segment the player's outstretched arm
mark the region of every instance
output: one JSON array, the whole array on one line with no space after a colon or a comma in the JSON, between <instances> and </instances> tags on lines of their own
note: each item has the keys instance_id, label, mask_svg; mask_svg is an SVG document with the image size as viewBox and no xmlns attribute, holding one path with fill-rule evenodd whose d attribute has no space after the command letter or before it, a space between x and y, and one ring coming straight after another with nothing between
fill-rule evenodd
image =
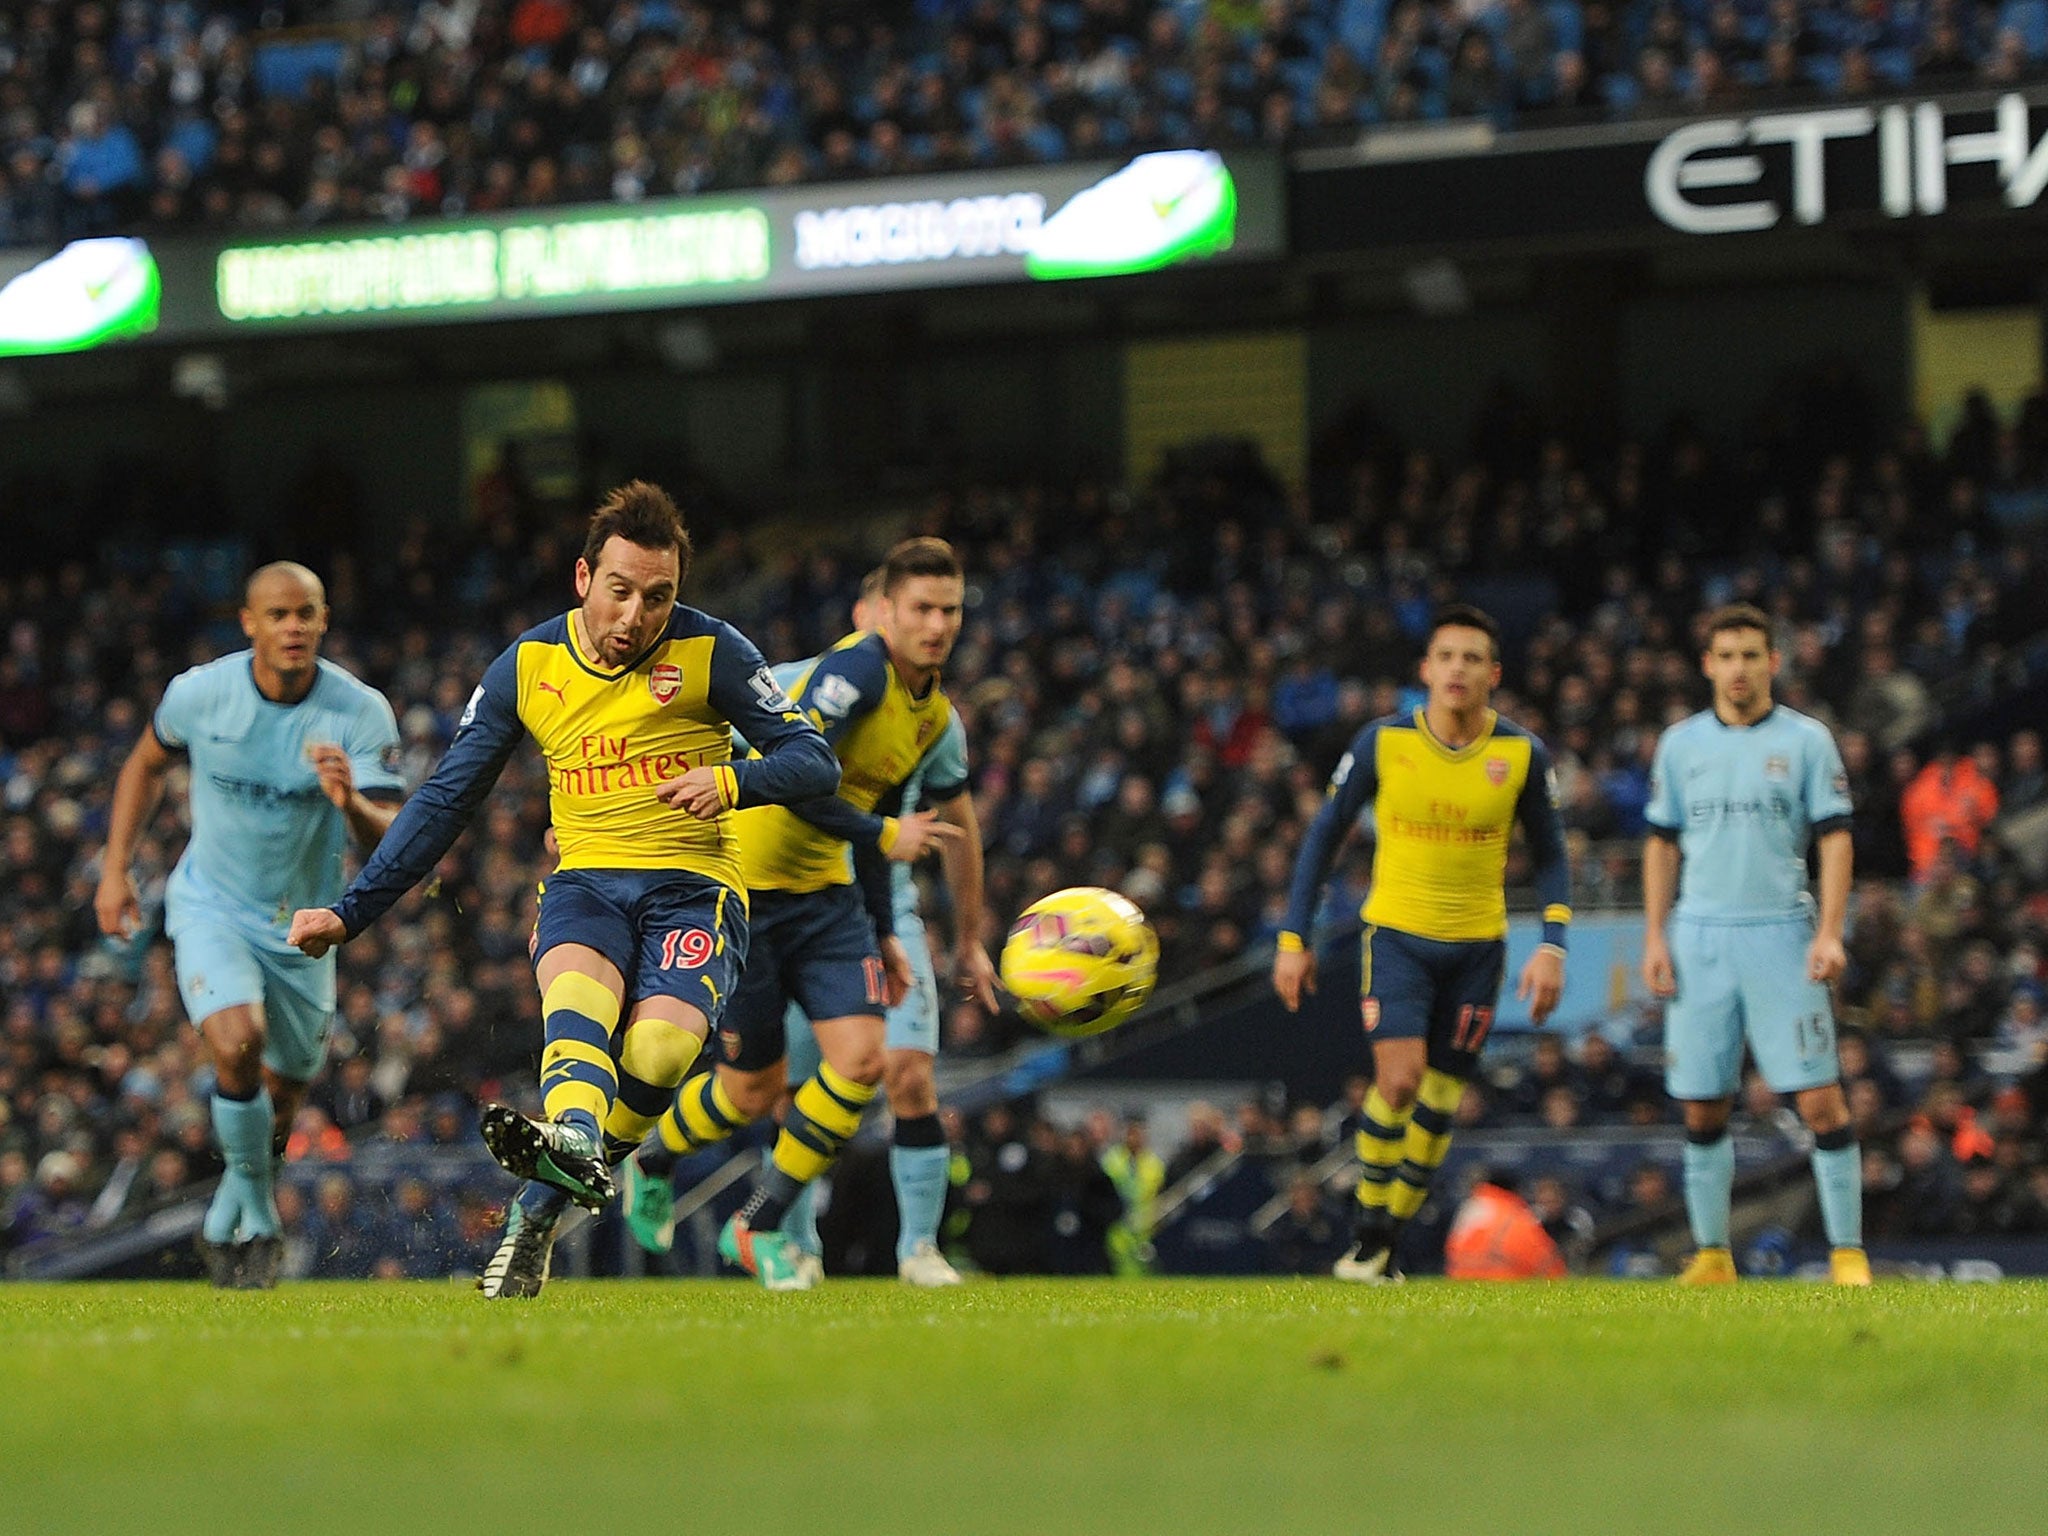
<instances>
[{"instance_id":1,"label":"player's outstretched arm","mask_svg":"<svg viewBox=\"0 0 2048 1536\"><path fill-rule=\"evenodd\" d=\"M998 1008L995 968L980 938L984 921L984 848L972 795L963 784L959 792L939 802L938 815L960 835L941 845L942 864L955 924L956 973L962 993L993 1013Z\"/></svg>"},{"instance_id":2,"label":"player's outstretched arm","mask_svg":"<svg viewBox=\"0 0 2048 1536\"><path fill-rule=\"evenodd\" d=\"M397 813L369 860L332 911L341 921L341 943L363 931L432 870L467 825L501 773L525 731L517 712L516 648L505 651L491 666L469 702L453 742L431 775Z\"/></svg>"},{"instance_id":3,"label":"player's outstretched arm","mask_svg":"<svg viewBox=\"0 0 2048 1536\"><path fill-rule=\"evenodd\" d=\"M1817 724L1813 727L1819 739L1808 750L1804 797L1817 855L1819 907L1815 935L1808 952L1808 975L1814 982L1832 982L1844 972L1847 962L1843 941L1853 869L1852 804L1846 771L1833 737Z\"/></svg>"},{"instance_id":4,"label":"player's outstretched arm","mask_svg":"<svg viewBox=\"0 0 2048 1536\"><path fill-rule=\"evenodd\" d=\"M1685 819L1673 754L1681 750L1668 730L1658 741L1653 759L1649 800L1644 810L1648 828L1641 857L1645 924L1645 942L1641 973L1651 995L1666 999L1676 994L1675 972L1668 946L1667 924L1677 893L1682 857L1678 833Z\"/></svg>"},{"instance_id":5,"label":"player's outstretched arm","mask_svg":"<svg viewBox=\"0 0 2048 1536\"><path fill-rule=\"evenodd\" d=\"M317 744L308 747L307 752L323 793L344 815L352 838L364 849L375 848L399 811L399 797L387 791L375 799L356 785L353 765L347 752L336 744Z\"/></svg>"},{"instance_id":6,"label":"player's outstretched arm","mask_svg":"<svg viewBox=\"0 0 2048 1536\"><path fill-rule=\"evenodd\" d=\"M708 701L760 755L717 767L732 810L767 804L791 804L835 793L841 770L830 745L831 729L823 730L785 695L754 643L729 625L715 639ZM813 680L826 664L813 669Z\"/></svg>"},{"instance_id":7,"label":"player's outstretched arm","mask_svg":"<svg viewBox=\"0 0 2048 1536\"><path fill-rule=\"evenodd\" d=\"M310 958L319 959L334 947L347 941L349 934L339 913L330 907L295 910L287 936L287 942L300 950Z\"/></svg>"},{"instance_id":8,"label":"player's outstretched arm","mask_svg":"<svg viewBox=\"0 0 2048 1536\"><path fill-rule=\"evenodd\" d=\"M1315 993L1316 959L1308 940L1331 868L1360 813L1377 790L1376 724L1363 728L1333 772L1325 802L1305 832L1294 867L1286 919L1278 941L1273 973L1274 990L1289 1012L1298 1011L1303 995Z\"/></svg>"},{"instance_id":9,"label":"player's outstretched arm","mask_svg":"<svg viewBox=\"0 0 2048 1536\"><path fill-rule=\"evenodd\" d=\"M907 816L885 815L862 811L834 794L792 803L788 809L813 826L856 847L874 848L891 862L913 863L935 848L944 849L962 836L958 829L942 819L936 811L919 811Z\"/></svg>"},{"instance_id":10,"label":"player's outstretched arm","mask_svg":"<svg viewBox=\"0 0 2048 1536\"><path fill-rule=\"evenodd\" d=\"M1681 852L1674 832L1653 825L1645 839L1642 857L1642 875L1645 917L1645 932L1642 978L1653 996L1667 998L1676 994L1675 972L1668 946L1667 922L1674 902L1681 864Z\"/></svg>"},{"instance_id":11,"label":"player's outstretched arm","mask_svg":"<svg viewBox=\"0 0 2048 1536\"><path fill-rule=\"evenodd\" d=\"M1568 927L1571 920L1569 856L1554 770L1546 749L1532 737L1530 769L1518 801L1518 814L1528 838L1534 867L1533 878L1541 908L1543 938L1518 977L1517 996L1528 1002L1535 1025L1545 1024L1562 998Z\"/></svg>"},{"instance_id":12,"label":"player's outstretched arm","mask_svg":"<svg viewBox=\"0 0 2048 1536\"><path fill-rule=\"evenodd\" d=\"M153 725L145 729L124 763L116 783L95 903L95 915L101 932L112 937L126 937L134 932L141 922L139 899L130 871L136 843L160 804L172 757Z\"/></svg>"},{"instance_id":13,"label":"player's outstretched arm","mask_svg":"<svg viewBox=\"0 0 2048 1536\"><path fill-rule=\"evenodd\" d=\"M1847 825L1840 825L1823 833L1817 843L1819 874L1819 911L1815 934L1808 952L1808 978L1824 984L1838 979L1846 969L1847 959L1843 937L1848 899L1853 876L1853 837Z\"/></svg>"},{"instance_id":14,"label":"player's outstretched arm","mask_svg":"<svg viewBox=\"0 0 2048 1536\"><path fill-rule=\"evenodd\" d=\"M887 860L875 849L854 845L851 850L855 881L878 939L891 939L894 935L894 908L892 884Z\"/></svg>"},{"instance_id":15,"label":"player's outstretched arm","mask_svg":"<svg viewBox=\"0 0 2048 1536\"><path fill-rule=\"evenodd\" d=\"M339 742L314 743L306 749L322 791L345 818L351 838L364 851L374 850L392 823L404 796L404 785L398 769L401 743L397 723L389 702L380 694L364 686L357 697L356 709Z\"/></svg>"}]
</instances>

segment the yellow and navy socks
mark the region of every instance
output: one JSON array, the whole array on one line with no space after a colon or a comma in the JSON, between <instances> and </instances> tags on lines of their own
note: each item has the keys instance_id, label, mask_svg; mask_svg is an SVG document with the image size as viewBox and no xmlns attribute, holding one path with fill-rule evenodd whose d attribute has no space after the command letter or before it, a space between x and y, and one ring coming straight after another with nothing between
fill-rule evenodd
<instances>
[{"instance_id":1,"label":"yellow and navy socks","mask_svg":"<svg viewBox=\"0 0 2048 1536\"><path fill-rule=\"evenodd\" d=\"M797 1089L771 1154L770 1165L739 1214L741 1223L757 1232L777 1228L801 1190L831 1165L846 1142L856 1133L866 1107L877 1095L880 1084L858 1084L835 1071L828 1062L819 1064L818 1074Z\"/></svg>"},{"instance_id":2,"label":"yellow and navy socks","mask_svg":"<svg viewBox=\"0 0 2048 1536\"><path fill-rule=\"evenodd\" d=\"M546 988L543 997L544 1035L541 1077L544 1116L549 1119L575 1125L596 1142L618 1092L618 1078L611 1051L611 1037L620 1017L620 1001L600 981L572 970L558 975Z\"/></svg>"},{"instance_id":3,"label":"yellow and navy socks","mask_svg":"<svg viewBox=\"0 0 2048 1536\"><path fill-rule=\"evenodd\" d=\"M1362 1123L1355 1137L1355 1149L1362 1165L1361 1177L1355 1192L1359 1207L1358 1218L1361 1242L1384 1241L1384 1233L1389 1227L1388 1206L1395 1171L1401 1160L1411 1109L1394 1109L1375 1086L1368 1091L1362 1110Z\"/></svg>"},{"instance_id":4,"label":"yellow and navy socks","mask_svg":"<svg viewBox=\"0 0 2048 1536\"><path fill-rule=\"evenodd\" d=\"M617 1061L618 1094L603 1124L606 1160L615 1166L630 1156L675 1102L677 1086L685 1081L701 1050L703 1041L686 1028L665 1019L642 1017L626 1027Z\"/></svg>"},{"instance_id":5,"label":"yellow and navy socks","mask_svg":"<svg viewBox=\"0 0 2048 1536\"><path fill-rule=\"evenodd\" d=\"M684 1080L655 1124L656 1140L643 1146L635 1157L643 1171L656 1178L668 1176L682 1157L727 1139L748 1123L748 1117L736 1106L715 1069Z\"/></svg>"},{"instance_id":6,"label":"yellow and navy socks","mask_svg":"<svg viewBox=\"0 0 2048 1536\"><path fill-rule=\"evenodd\" d=\"M1452 1137L1452 1118L1465 1088L1461 1079L1429 1067L1425 1072L1409 1117L1398 1162L1387 1197L1387 1211L1397 1225L1413 1218L1426 1199L1432 1178L1448 1153Z\"/></svg>"}]
</instances>

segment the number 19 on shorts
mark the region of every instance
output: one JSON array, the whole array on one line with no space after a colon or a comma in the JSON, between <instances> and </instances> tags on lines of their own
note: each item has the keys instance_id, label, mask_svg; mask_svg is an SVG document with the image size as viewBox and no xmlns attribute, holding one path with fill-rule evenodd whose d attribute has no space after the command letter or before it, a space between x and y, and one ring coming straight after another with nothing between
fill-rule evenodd
<instances>
[{"instance_id":1,"label":"number 19 on shorts","mask_svg":"<svg viewBox=\"0 0 2048 1536\"><path fill-rule=\"evenodd\" d=\"M662 941L660 964L662 969L702 969L716 952L716 942L710 933L700 928L668 930Z\"/></svg>"}]
</instances>

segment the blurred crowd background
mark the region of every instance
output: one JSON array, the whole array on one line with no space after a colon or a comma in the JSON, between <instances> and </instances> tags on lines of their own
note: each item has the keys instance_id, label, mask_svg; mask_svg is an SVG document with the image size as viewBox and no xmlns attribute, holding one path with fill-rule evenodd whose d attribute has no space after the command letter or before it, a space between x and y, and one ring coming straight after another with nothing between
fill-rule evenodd
<instances>
[{"instance_id":1,"label":"blurred crowd background","mask_svg":"<svg viewBox=\"0 0 2048 1536\"><path fill-rule=\"evenodd\" d=\"M1297 147L1348 144L1372 126L1459 118L1537 127L1857 102L1892 94L2003 88L2041 78L2048 55L2048 0L1434 0L746 0L716 5L685 0L29 0L0 9L0 243L44 243L114 230L247 227L279 229L676 195L706 190L1119 156L1172 145Z\"/></svg>"}]
</instances>

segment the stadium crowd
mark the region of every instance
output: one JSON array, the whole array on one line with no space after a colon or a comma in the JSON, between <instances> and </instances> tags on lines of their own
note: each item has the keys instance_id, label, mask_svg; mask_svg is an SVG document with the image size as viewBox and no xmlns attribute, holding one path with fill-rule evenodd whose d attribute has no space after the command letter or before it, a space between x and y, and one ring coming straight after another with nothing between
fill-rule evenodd
<instances>
[{"instance_id":1,"label":"stadium crowd","mask_svg":"<svg viewBox=\"0 0 2048 1536\"><path fill-rule=\"evenodd\" d=\"M1147 487L970 488L930 498L908 520L958 543L971 570L970 619L947 679L970 733L990 890L988 944L1030 899L1067 883L1117 886L1152 914L1172 980L1252 954L1277 932L1293 850L1332 764L1363 721L1412 702L1413 653L1432 604L1454 589L1492 605L1512 637L1500 707L1549 739L1558 759L1581 907L1629 898L1653 738L1702 699L1687 615L1733 595L1761 599L1781 621L1784 699L1835 724L1855 786L1860 875L1842 1003L1877 1068L1852 1093L1867 1125L1916 1107L1925 1123L1871 1139L1873 1223L1973 1221L1970 1190L1996 1183L1998 1201L2034 1186L2046 1076L2002 1094L1970 1075L1987 1046L2042 1059L2048 892L2010 833L2045 797L2039 738L2025 730L1957 752L1936 732L1943 695L1972 700L2024 650L2041 559L2048 407L2035 399L2008 428L1978 402L1940 454L1913 425L1892 436L1838 377L1795 392L1739 452L1690 430L1584 457L1504 394L1482 413L1462 463L1407 450L1361 416L1333 434L1306 487L1284 490L1247 449L1191 446ZM0 1247L19 1247L146 1208L214 1172L203 1074L162 941L115 948L97 938L91 900L113 776L171 674L242 643L233 618L244 551L113 540L101 557L0 581ZM462 1142L474 1099L528 1088L539 1026L525 950L548 810L540 761L522 753L435 881L344 952L335 1065L315 1086L290 1149L293 1160L347 1160L352 1137ZM372 561L348 545L299 549L327 574L336 617L327 652L386 691L401 718L407 782L419 783L446 743L473 682L506 639L562 605L577 519L515 487L471 527L419 525ZM857 546L763 551L709 511L691 591L749 631L773 659L810 655L841 633L864 561ZM1561 1125L1665 1113L1648 1082L1592 1060L1553 1086L1477 1095L1472 1123L1518 1114ZM152 916L183 836L184 797L174 794L141 846L137 875ZM1887 1043L1939 1038L1956 1066L1911 1100L1881 1068ZM949 1051L1000 1050L1022 1027L961 1006L945 1022ZM1341 868L1329 915L1355 908L1369 863L1363 840ZM1931 1182L1957 1197L1925 1204L1910 1192Z\"/></svg>"},{"instance_id":2,"label":"stadium crowd","mask_svg":"<svg viewBox=\"0 0 2048 1536\"><path fill-rule=\"evenodd\" d=\"M0 243L37 243L132 227L311 227L858 177L1094 158L1178 145L1287 147L1348 142L1372 124L1474 116L1509 124L1564 124L1866 99L1892 92L2004 86L2039 77L2048 58L2048 0L1891 5L1865 0L1236 0L916 0L884 6L754 0L719 7L692 0L35 0L0 9Z\"/></svg>"}]
</instances>

